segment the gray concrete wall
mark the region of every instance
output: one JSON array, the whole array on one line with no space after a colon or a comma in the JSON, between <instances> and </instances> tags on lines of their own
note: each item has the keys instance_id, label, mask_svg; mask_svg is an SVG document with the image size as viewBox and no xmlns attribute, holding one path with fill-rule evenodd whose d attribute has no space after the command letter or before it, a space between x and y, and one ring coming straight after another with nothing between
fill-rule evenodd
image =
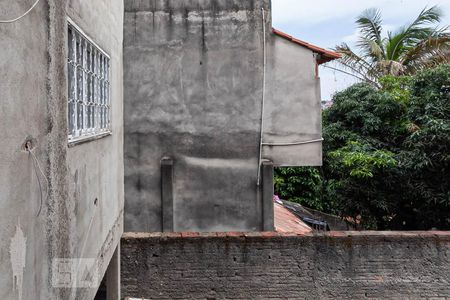
<instances>
[{"instance_id":1,"label":"gray concrete wall","mask_svg":"<svg viewBox=\"0 0 450 300\"><path fill-rule=\"evenodd\" d=\"M122 240L122 297L130 297L150 299L448 299L450 295L450 232L394 233L381 232L371 233L334 232L327 234L301 236L289 235L279 236L275 233L250 234L246 235L233 233L201 236L190 233L185 235L125 234Z\"/></svg>"},{"instance_id":2,"label":"gray concrete wall","mask_svg":"<svg viewBox=\"0 0 450 300\"><path fill-rule=\"evenodd\" d=\"M264 142L280 144L301 142L322 139L322 130L320 86L320 80L316 75L316 61L315 54L310 50L278 36L272 35L268 47L267 67L268 65L266 104L264 122ZM272 160L275 166L314 166L322 164L322 142L315 142L306 144L279 146L263 146L263 157Z\"/></svg>"},{"instance_id":3,"label":"gray concrete wall","mask_svg":"<svg viewBox=\"0 0 450 300\"><path fill-rule=\"evenodd\" d=\"M122 74L122 35L123 1L76 1L42 0L31 13L19 21L11 24L0 24L1 68L3 75L0 85L2 104L0 112L1 135L0 143L0 264L2 271L0 279L0 299L92 299L96 289L52 289L52 261L56 258L93 258L101 278L118 243L122 230L123 189ZM111 55L112 79L113 133L110 137L68 148L67 133L66 36L68 14L86 33ZM30 1L1 1L0 6L1 19L18 16L29 8ZM31 157L22 147L28 136L32 141L34 152L48 183L40 174L41 186L40 190L35 172L39 173ZM40 206L41 190L43 196L41 213L37 215ZM98 204L94 205L95 198Z\"/></svg>"},{"instance_id":4,"label":"gray concrete wall","mask_svg":"<svg viewBox=\"0 0 450 300\"><path fill-rule=\"evenodd\" d=\"M256 179L258 164L262 86L263 37L262 6L266 11L266 32L270 36L270 8L267 0L228 1L224 0L134 1L125 1L124 47L125 123L125 185L126 189L125 226L127 231L162 231L160 162L163 157L171 157L174 162L174 231L197 231L260 230L262 226L260 197L257 193Z\"/></svg>"},{"instance_id":5,"label":"gray concrete wall","mask_svg":"<svg viewBox=\"0 0 450 300\"><path fill-rule=\"evenodd\" d=\"M47 244L49 239L46 233L46 209L37 217L40 204L40 193L31 156L22 147L27 137L33 137L36 154L43 169L48 171L48 157L47 146L49 142L48 133L50 129L47 122L49 116L47 100L48 42L48 6L43 0L29 16L16 23L10 24L0 24L0 68L2 75L0 82L1 103L0 108L0 264L0 299L33 299L35 294L46 296L46 290L40 291L40 286L47 284L48 269ZM29 8L29 1L22 0L18 1L0 1L0 19L14 18Z\"/></svg>"},{"instance_id":6,"label":"gray concrete wall","mask_svg":"<svg viewBox=\"0 0 450 300\"><path fill-rule=\"evenodd\" d=\"M111 105L112 135L96 140L69 147L67 151L68 177L68 187L69 197L73 204L71 208L72 218L77 221L71 223L70 229L77 241L73 246L73 257L94 258L98 261L99 274L101 279L115 250L123 230L124 187L123 180L124 173L123 156L123 16L124 6L122 0L98 0L94 1L70 0L67 7L67 16L71 18L75 24L103 50L110 56L111 80ZM89 299L94 296L95 290L87 290L84 295Z\"/></svg>"}]
</instances>

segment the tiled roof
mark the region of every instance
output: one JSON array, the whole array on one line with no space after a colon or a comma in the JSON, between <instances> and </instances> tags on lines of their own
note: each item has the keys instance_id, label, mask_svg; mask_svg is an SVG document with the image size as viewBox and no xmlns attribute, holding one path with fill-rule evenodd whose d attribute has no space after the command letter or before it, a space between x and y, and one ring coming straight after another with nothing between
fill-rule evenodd
<instances>
[{"instance_id":1,"label":"tiled roof","mask_svg":"<svg viewBox=\"0 0 450 300\"><path fill-rule=\"evenodd\" d=\"M274 211L275 231L282 233L288 233L307 234L312 232L312 229L307 225L299 218L296 216L281 204L277 202L274 202Z\"/></svg>"},{"instance_id":2,"label":"tiled roof","mask_svg":"<svg viewBox=\"0 0 450 300\"><path fill-rule=\"evenodd\" d=\"M317 60L319 64L321 64L337 59L341 58L341 55L333 51L322 48L311 44L293 37L281 31L276 29L272 29L274 34L285 39L301 46L305 47L318 54L320 54L320 56Z\"/></svg>"}]
</instances>

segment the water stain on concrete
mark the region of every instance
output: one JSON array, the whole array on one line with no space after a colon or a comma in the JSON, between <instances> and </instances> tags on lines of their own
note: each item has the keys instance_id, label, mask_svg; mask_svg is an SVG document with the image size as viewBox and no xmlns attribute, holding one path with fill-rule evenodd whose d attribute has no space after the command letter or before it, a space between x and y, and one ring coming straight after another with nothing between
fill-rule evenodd
<instances>
[{"instance_id":1,"label":"water stain on concrete","mask_svg":"<svg viewBox=\"0 0 450 300\"><path fill-rule=\"evenodd\" d=\"M15 233L11 240L10 249L10 258L12 267L13 275L13 290L18 293L18 299L22 300L22 296L23 276L25 266L26 258L26 238L20 226L20 221L17 222Z\"/></svg>"}]
</instances>

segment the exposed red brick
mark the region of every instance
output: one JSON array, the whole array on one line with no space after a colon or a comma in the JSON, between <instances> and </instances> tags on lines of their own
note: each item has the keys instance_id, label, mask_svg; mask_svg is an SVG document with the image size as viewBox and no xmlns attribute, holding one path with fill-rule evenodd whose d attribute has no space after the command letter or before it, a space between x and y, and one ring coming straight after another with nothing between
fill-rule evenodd
<instances>
[{"instance_id":1,"label":"exposed red brick","mask_svg":"<svg viewBox=\"0 0 450 300\"><path fill-rule=\"evenodd\" d=\"M181 232L181 236L184 238L194 237L198 237L201 235L197 232Z\"/></svg>"},{"instance_id":2,"label":"exposed red brick","mask_svg":"<svg viewBox=\"0 0 450 300\"><path fill-rule=\"evenodd\" d=\"M246 237L259 237L261 236L260 232L245 232L244 235Z\"/></svg>"},{"instance_id":3,"label":"exposed red brick","mask_svg":"<svg viewBox=\"0 0 450 300\"><path fill-rule=\"evenodd\" d=\"M305 233L301 232L279 232L280 236L292 237L293 236L306 236L310 234L309 232Z\"/></svg>"},{"instance_id":4,"label":"exposed red brick","mask_svg":"<svg viewBox=\"0 0 450 300\"><path fill-rule=\"evenodd\" d=\"M162 233L161 237L166 238L171 238L182 237L181 233L177 232L166 232Z\"/></svg>"},{"instance_id":5,"label":"exposed red brick","mask_svg":"<svg viewBox=\"0 0 450 300\"><path fill-rule=\"evenodd\" d=\"M243 237L245 236L243 232L227 232L227 237Z\"/></svg>"},{"instance_id":6,"label":"exposed red brick","mask_svg":"<svg viewBox=\"0 0 450 300\"><path fill-rule=\"evenodd\" d=\"M218 235L218 233L212 232L200 232L199 235L199 237L217 237Z\"/></svg>"},{"instance_id":7,"label":"exposed red brick","mask_svg":"<svg viewBox=\"0 0 450 300\"><path fill-rule=\"evenodd\" d=\"M374 232L333 232L291 237L288 232L277 238L257 238L266 235L272 236L277 234L272 232L250 233L221 233L216 235L226 235L219 238L174 238L168 243L159 238L137 239L133 241L122 239L121 250L121 282L124 295L148 299L185 299L187 294L192 299L405 299L447 299L450 294L450 232ZM229 238L229 236L239 236L239 238Z\"/></svg>"},{"instance_id":8,"label":"exposed red brick","mask_svg":"<svg viewBox=\"0 0 450 300\"><path fill-rule=\"evenodd\" d=\"M218 237L227 237L228 236L227 232L217 232L216 235Z\"/></svg>"},{"instance_id":9,"label":"exposed red brick","mask_svg":"<svg viewBox=\"0 0 450 300\"><path fill-rule=\"evenodd\" d=\"M264 237L277 237L281 235L277 232L273 231L269 231L267 232L261 232L261 236Z\"/></svg>"},{"instance_id":10,"label":"exposed red brick","mask_svg":"<svg viewBox=\"0 0 450 300\"><path fill-rule=\"evenodd\" d=\"M346 237L349 235L345 232L335 231L331 231L327 233L328 236L333 237Z\"/></svg>"}]
</instances>

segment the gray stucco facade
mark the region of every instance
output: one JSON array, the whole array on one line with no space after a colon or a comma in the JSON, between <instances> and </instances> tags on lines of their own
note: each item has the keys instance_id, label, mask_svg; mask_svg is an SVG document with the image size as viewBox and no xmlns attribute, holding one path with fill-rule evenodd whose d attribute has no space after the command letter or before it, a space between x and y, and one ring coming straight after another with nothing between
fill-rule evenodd
<instances>
[{"instance_id":1,"label":"gray stucco facade","mask_svg":"<svg viewBox=\"0 0 450 300\"><path fill-rule=\"evenodd\" d=\"M272 34L269 41L267 62L268 68L266 106L264 118L264 143L277 145L263 145L263 157L272 161L277 166L322 166L322 125L320 101L320 79L317 73L316 53L311 50Z\"/></svg>"},{"instance_id":2,"label":"gray stucco facade","mask_svg":"<svg viewBox=\"0 0 450 300\"><path fill-rule=\"evenodd\" d=\"M0 144L0 266L3 271L0 277L0 299L92 299L98 288L57 288L56 259L87 259L93 262L88 271L95 272L98 279L107 278L109 295L117 299L120 250L118 246L124 225L124 198L126 186L125 226L127 231L254 231L273 229L271 207L272 185L273 165L320 165L320 143L293 146L260 146L262 127L264 143L282 143L320 137L320 113L317 95L318 79L314 77L315 60L312 51L276 39L271 32L270 0L138 0L94 0L40 0L31 12L16 22L0 24L0 63L3 74L0 89L3 101L0 112L1 137ZM111 133L74 143L68 141L68 22L110 57ZM31 6L28 0L0 2L0 20L19 15ZM84 271L77 267L70 275L81 276ZM293 55L296 63L289 63L285 54ZM287 124L286 116L298 120ZM261 164L262 170L258 186L258 169ZM25 147L31 147L32 155Z\"/></svg>"},{"instance_id":3,"label":"gray stucco facade","mask_svg":"<svg viewBox=\"0 0 450 300\"><path fill-rule=\"evenodd\" d=\"M125 139L126 231L161 231L161 213L160 162L163 157L171 157L174 161L174 231L215 231L260 230L260 209L256 183L262 83L262 13L263 1L127 1L124 33ZM263 5L268 12L268 2ZM270 21L264 25L270 29Z\"/></svg>"},{"instance_id":4,"label":"gray stucco facade","mask_svg":"<svg viewBox=\"0 0 450 300\"><path fill-rule=\"evenodd\" d=\"M247 0L243 1L207 0L126 1L124 31L124 67L125 185L125 231L163 231L165 209L170 205L173 231L256 231L264 229L263 188L257 185L259 163L268 160L277 166L321 165L321 142L286 146L263 145L260 161L261 126L264 127L263 141L269 143L289 143L321 139L321 126L319 80L315 75L316 60L313 51L275 37L272 33L270 1ZM161 160L167 158L173 162L173 171L170 178L172 189L169 202L165 204L162 185L167 187L161 177ZM263 100L265 107L262 125Z\"/></svg>"},{"instance_id":5,"label":"gray stucco facade","mask_svg":"<svg viewBox=\"0 0 450 300\"><path fill-rule=\"evenodd\" d=\"M122 41L123 1L41 0L29 14L16 22L0 24L0 63L3 76L0 85L2 100L0 115L1 136L0 143L0 241L0 299L93 299L97 288L54 288L58 276L54 271L55 259L72 259L85 258L93 260L92 270L101 279L118 244L123 230L123 116ZM111 57L112 135L69 147L67 130L67 27L68 17ZM30 7L30 1L0 1L0 20L19 15ZM40 166L24 148L24 142L31 141L32 149ZM80 275L82 270L74 273Z\"/></svg>"}]
</instances>

